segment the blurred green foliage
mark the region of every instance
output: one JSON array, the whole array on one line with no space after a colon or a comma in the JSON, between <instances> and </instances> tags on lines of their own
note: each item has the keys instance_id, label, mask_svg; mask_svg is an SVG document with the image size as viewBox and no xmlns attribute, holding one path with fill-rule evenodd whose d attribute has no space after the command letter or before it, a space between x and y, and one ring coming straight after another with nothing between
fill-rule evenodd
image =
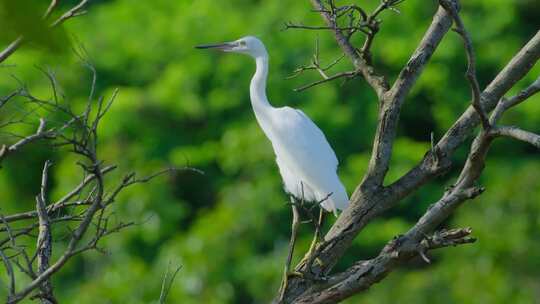
<instances>
[{"instance_id":1,"label":"blurred green foliage","mask_svg":"<svg viewBox=\"0 0 540 304\"><path fill-rule=\"evenodd\" d=\"M74 260L53 281L61 303L157 303L161 279L169 262L183 265L170 294L169 303L265 303L275 295L283 267L289 234L290 216L270 144L259 129L250 108L247 86L255 65L248 57L196 51L194 44L231 40L250 34L259 36L266 44L271 56L268 97L275 106L289 105L303 109L324 131L341 161L339 174L351 193L367 166L376 119L377 100L362 79L328 84L295 94L291 89L317 79L315 72L285 81L295 68L308 62L313 52L316 37L320 38L322 59L328 63L341 54L329 32L281 31L285 20L320 25L320 18L305 1L271 1L239 0L220 2L210 0L148 1L96 1L87 15L67 22L64 29L85 46L98 71L97 90L107 96L118 86L120 94L101 127L101 156L108 163L118 163L122 172L134 170L146 174L170 165L191 166L204 170L204 176L187 170L132 189L122 195L115 208L116 217L142 222L138 226L107 238L103 244L111 254L89 253ZM477 244L433 252L433 266L414 261L368 291L345 302L352 303L531 303L540 298L540 186L539 153L523 144L504 139L494 145L481 182L488 192L458 210L447 226L472 226ZM464 78L465 59L460 38L449 32L410 95L403 109L388 184L420 160L428 147L431 131L438 139L467 106L469 91ZM463 17L476 45L480 83L485 86L539 26L540 14L536 1L472 0L463 2ZM40 171L45 158L54 159L52 200L61 196L80 178L73 158L57 150L28 148L6 162L0 172L0 200L3 213L34 209L33 196L38 192ZM76 108L87 99L91 75L71 53L59 56L25 46L0 67L0 93L5 96L19 85L12 75L24 82L35 94L47 98L52 95L46 79L34 66L54 68L64 93ZM393 79L421 38L435 10L435 3L419 0L404 1L400 15L385 11L381 30L372 48L378 68ZM359 259L372 257L395 235L405 232L456 176L454 172L427 185L363 230L336 270L342 269ZM503 122L538 132L540 123L540 96L509 112ZM5 13L14 2L3 1L1 28L16 29ZM298 252L306 251L313 229L304 225ZM540 72L538 65L513 92L531 82ZM16 114L23 108L14 101L3 110ZM457 152L454 163L462 165L467 148ZM31 131L35 126L21 125L17 132ZM367 7L374 7L379 1L364 1ZM336 69L350 68L345 59ZM59 239L55 253L59 254L63 243ZM1 133L1 142L14 140ZM0 287L0 297L4 297L7 289Z\"/></svg>"},{"instance_id":2,"label":"blurred green foliage","mask_svg":"<svg viewBox=\"0 0 540 304\"><path fill-rule=\"evenodd\" d=\"M43 1L31 0L20 0L16 1L2 0L0 2L0 36L0 42L5 45L20 36L23 36L27 44L31 47L48 50L50 53L57 52L63 54L69 47L69 40L67 35L63 28L59 27L50 27L43 18L48 3Z\"/></svg>"}]
</instances>

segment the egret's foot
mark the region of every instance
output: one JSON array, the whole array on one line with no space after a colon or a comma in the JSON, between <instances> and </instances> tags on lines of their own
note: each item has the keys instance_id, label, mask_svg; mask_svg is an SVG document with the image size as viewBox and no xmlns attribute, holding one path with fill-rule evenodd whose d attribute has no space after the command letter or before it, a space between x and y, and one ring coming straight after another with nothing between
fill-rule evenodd
<instances>
[{"instance_id":1,"label":"egret's foot","mask_svg":"<svg viewBox=\"0 0 540 304\"><path fill-rule=\"evenodd\" d=\"M328 279L328 277L321 274L315 275L317 274L309 273L305 273L303 277L303 279L309 281L313 283L322 283L327 281Z\"/></svg>"},{"instance_id":2,"label":"egret's foot","mask_svg":"<svg viewBox=\"0 0 540 304\"><path fill-rule=\"evenodd\" d=\"M288 278L293 277L297 277L304 278L305 276L306 275L302 272L298 271L292 271L288 273L287 272L287 276Z\"/></svg>"},{"instance_id":3,"label":"egret's foot","mask_svg":"<svg viewBox=\"0 0 540 304\"><path fill-rule=\"evenodd\" d=\"M298 277L304 280L312 282L323 282L327 280L328 279L327 277L322 275L318 275L310 271L293 271L288 274L287 279L287 280L291 277Z\"/></svg>"},{"instance_id":4,"label":"egret's foot","mask_svg":"<svg viewBox=\"0 0 540 304\"><path fill-rule=\"evenodd\" d=\"M285 270L281 284L279 291L280 297L280 302L283 301L284 295L286 290L288 286L290 276L291 277L299 277L304 278L304 273L296 271L287 271L287 269L285 269Z\"/></svg>"},{"instance_id":5,"label":"egret's foot","mask_svg":"<svg viewBox=\"0 0 540 304\"><path fill-rule=\"evenodd\" d=\"M314 261L315 262L317 263L319 267L323 267L324 266L324 262L318 257L316 257Z\"/></svg>"},{"instance_id":6,"label":"egret's foot","mask_svg":"<svg viewBox=\"0 0 540 304\"><path fill-rule=\"evenodd\" d=\"M317 282L326 281L327 279L325 276L320 274L319 271L314 271L314 266L320 269L324 267L324 263L318 256L313 256L319 253L315 250L311 252L308 252L300 262L294 272L301 274L302 279L308 280L313 282Z\"/></svg>"},{"instance_id":7,"label":"egret's foot","mask_svg":"<svg viewBox=\"0 0 540 304\"><path fill-rule=\"evenodd\" d=\"M324 266L322 261L317 255L319 254L319 250L320 246L324 243L322 241L318 239L314 239L308 251L298 265L303 266L303 265L307 266L308 270L311 270L311 267L316 263L320 266Z\"/></svg>"}]
</instances>

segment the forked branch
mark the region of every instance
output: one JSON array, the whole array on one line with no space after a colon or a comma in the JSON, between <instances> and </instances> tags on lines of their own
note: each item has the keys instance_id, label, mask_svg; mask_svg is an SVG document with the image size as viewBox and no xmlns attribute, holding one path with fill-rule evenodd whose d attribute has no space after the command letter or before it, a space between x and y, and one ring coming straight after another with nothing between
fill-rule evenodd
<instances>
[{"instance_id":1,"label":"forked branch","mask_svg":"<svg viewBox=\"0 0 540 304\"><path fill-rule=\"evenodd\" d=\"M476 184L484 168L487 155L493 141L502 136L508 136L538 146L538 135L515 127L497 126L497 121L507 109L520 103L540 90L540 80L536 81L517 95L509 98L502 98L515 84L527 74L540 57L540 31L535 35L514 57L482 92L475 75L475 59L470 37L466 32L458 13L458 1L442 1L433 21L416 50L398 76L391 88L382 91L378 125L369 168L365 178L352 195L350 207L342 213L315 251L318 263L310 269L316 276L328 280L318 281L297 277L291 279L283 298L283 303L335 303L365 289L378 282L394 269L411 258L418 257L429 263L428 250L474 242L469 228L436 231L441 224L464 202L477 196L485 190ZM395 138L400 109L406 97L445 34L454 22L464 42L468 60L467 78L472 92L472 104L456 121L439 142L433 141L432 146L420 163L391 185L385 186L383 182L387 171ZM332 268L341 257L358 233L374 218L395 205L429 181L447 171L451 165L451 158L455 150L463 145L479 123L484 126L475 138L466 161L456 182L435 202L409 231L389 242L379 255L367 261L359 261L342 273L329 275ZM337 43L350 59L359 54L338 28L334 33ZM334 7L325 8L320 1L311 1L331 28ZM361 64L359 70L364 77L366 65ZM296 267L301 272L306 270L304 264ZM369 76L365 79L372 85L376 83ZM488 119L488 113L498 106Z\"/></svg>"},{"instance_id":2,"label":"forked branch","mask_svg":"<svg viewBox=\"0 0 540 304\"><path fill-rule=\"evenodd\" d=\"M451 15L456 26L454 30L460 35L463 41L467 57L467 67L466 76L469 82L472 94L472 105L479 116L483 127L486 130L490 128L490 124L485 111L481 103L481 92L476 73L476 58L471 38L464 25L458 13L458 4L456 1L446 0L439 0L440 5Z\"/></svg>"}]
</instances>

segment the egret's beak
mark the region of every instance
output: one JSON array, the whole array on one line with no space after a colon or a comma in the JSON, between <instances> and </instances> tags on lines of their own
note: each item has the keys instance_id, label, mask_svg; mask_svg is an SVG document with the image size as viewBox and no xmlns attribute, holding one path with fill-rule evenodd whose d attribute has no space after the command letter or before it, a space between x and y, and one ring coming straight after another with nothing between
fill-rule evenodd
<instances>
[{"instance_id":1,"label":"egret's beak","mask_svg":"<svg viewBox=\"0 0 540 304\"><path fill-rule=\"evenodd\" d=\"M201 45L195 46L195 48L200 49L214 49L224 51L231 51L236 45L236 43L232 42L225 42L227 43L211 44Z\"/></svg>"}]
</instances>

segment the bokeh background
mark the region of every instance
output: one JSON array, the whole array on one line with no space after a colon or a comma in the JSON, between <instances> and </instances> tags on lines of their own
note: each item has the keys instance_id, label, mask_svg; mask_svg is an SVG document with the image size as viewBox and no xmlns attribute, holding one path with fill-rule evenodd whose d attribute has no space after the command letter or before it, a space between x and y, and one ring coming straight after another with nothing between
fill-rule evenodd
<instances>
[{"instance_id":1,"label":"bokeh background","mask_svg":"<svg viewBox=\"0 0 540 304\"><path fill-rule=\"evenodd\" d=\"M330 83L296 94L292 89L319 78L316 72L285 80L299 66L309 63L319 37L322 62L330 62L341 54L329 32L282 31L284 21L321 24L319 15L311 11L308 1L205 0L93 1L86 15L66 22L64 35L74 44L83 44L98 72L97 93L108 96L117 87L120 95L101 125L101 156L108 164L119 164L118 175L135 170L143 175L168 166L191 166L205 171L203 175L186 170L125 191L114 209L117 217L142 223L104 240L108 255L92 252L75 259L53 280L60 303L153 303L158 299L162 277L169 263L183 266L170 292L169 303L266 303L276 294L285 260L290 227L290 213L270 145L256 124L249 102L248 85L255 66L249 57L194 50L195 44L232 40L248 34L259 36L266 44L271 57L268 96L274 106L290 105L304 110L323 130L340 160L339 174L350 194L365 172L376 121L377 99L362 79ZM540 296L540 153L524 144L504 139L494 143L481 183L488 190L482 196L462 206L445 225L451 227L471 226L478 240L475 244L433 252L432 266L415 260L366 292L352 298L345 303L538 303ZM463 76L466 61L458 35L449 32L405 103L387 183L393 181L421 159L428 147L431 131L438 139L467 106L470 92ZM463 17L477 49L479 81L484 87L526 41L539 29L540 11L536 0L463 0ZM67 100L75 107L86 102L91 76L71 50L56 51L45 43L45 48L39 43L26 45L0 67L0 95L6 95L19 85L14 76L25 84L37 95L47 99L52 95L46 78L35 67L53 68ZM3 214L33 209L43 161L53 159L51 199L60 197L81 178L73 157L63 151L29 146L20 154L5 161L0 172L0 204ZM436 8L435 1L409 0L400 5L401 14L384 12L382 27L372 48L377 67L393 80L423 35ZM358 237L337 268L342 269L359 259L374 257L390 238L406 231L452 181L458 171L454 170L424 187L368 226ZM504 124L518 124L527 130L540 131L540 95L506 114ZM304 224L298 252L307 250L313 228ZM533 81L540 73L538 65L512 92ZM462 164L468 149L462 147L455 156L456 167ZM17 113L23 107L12 102L4 113ZM367 1L354 1L373 9L379 1ZM343 59L335 71L350 69L349 63ZM14 141L8 134L0 134L0 143ZM61 1L60 9L66 9L76 1ZM22 125L19 133L32 130L34 126ZM49 1L40 1L39 12L43 11ZM6 286L0 286L0 298L6 296ZM9 40L2 37L2 46Z\"/></svg>"}]
</instances>

